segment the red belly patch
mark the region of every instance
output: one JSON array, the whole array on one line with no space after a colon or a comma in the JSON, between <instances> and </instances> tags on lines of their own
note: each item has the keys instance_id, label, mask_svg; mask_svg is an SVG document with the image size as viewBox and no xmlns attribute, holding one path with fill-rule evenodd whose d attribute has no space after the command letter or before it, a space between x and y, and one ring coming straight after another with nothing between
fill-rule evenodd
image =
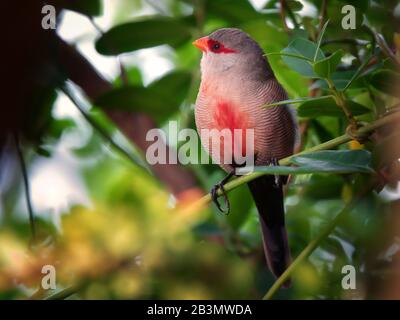
<instances>
[{"instance_id":1,"label":"red belly patch","mask_svg":"<svg viewBox=\"0 0 400 320\"><path fill-rule=\"evenodd\" d=\"M221 130L222 129L228 129L232 131L235 129L247 129L247 116L238 110L238 108L229 103L223 102L218 102L214 110L214 120L217 128Z\"/></svg>"},{"instance_id":2,"label":"red belly patch","mask_svg":"<svg viewBox=\"0 0 400 320\"><path fill-rule=\"evenodd\" d=\"M247 115L239 110L239 108L232 104L222 101L218 102L213 111L213 119L215 124L215 128L219 130L227 129L230 131L232 139L230 142L232 147L231 151L232 150L234 154L239 154L242 156L246 156L246 131L249 127L248 119ZM234 133L236 129L240 129L241 133L235 137ZM221 152L222 152L225 141L221 142ZM241 143L235 141L241 137Z\"/></svg>"}]
</instances>

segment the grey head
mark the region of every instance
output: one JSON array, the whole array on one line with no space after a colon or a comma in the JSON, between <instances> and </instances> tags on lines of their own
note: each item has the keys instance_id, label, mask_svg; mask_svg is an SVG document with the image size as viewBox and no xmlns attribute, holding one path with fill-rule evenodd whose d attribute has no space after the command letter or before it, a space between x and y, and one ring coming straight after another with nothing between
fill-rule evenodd
<instances>
[{"instance_id":1,"label":"grey head","mask_svg":"<svg viewBox=\"0 0 400 320\"><path fill-rule=\"evenodd\" d=\"M256 41L251 38L247 33L237 28L223 28L215 31L207 37L201 38L207 40L207 48L202 48L203 54L201 63L202 75L218 78L224 78L234 76L239 76L244 79L255 80L265 80L269 78L274 77L273 72L265 56L263 51Z\"/></svg>"}]
</instances>

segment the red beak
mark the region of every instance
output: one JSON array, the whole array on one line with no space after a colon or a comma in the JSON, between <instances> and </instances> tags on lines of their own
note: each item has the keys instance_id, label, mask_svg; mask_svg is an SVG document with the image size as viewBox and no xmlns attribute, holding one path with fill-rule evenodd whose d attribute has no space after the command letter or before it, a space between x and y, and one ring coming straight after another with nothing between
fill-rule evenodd
<instances>
[{"instance_id":1,"label":"red beak","mask_svg":"<svg viewBox=\"0 0 400 320\"><path fill-rule=\"evenodd\" d=\"M196 40L192 43L194 45L204 52L206 52L208 49L208 42L209 38L206 36L207 37L203 37Z\"/></svg>"}]
</instances>

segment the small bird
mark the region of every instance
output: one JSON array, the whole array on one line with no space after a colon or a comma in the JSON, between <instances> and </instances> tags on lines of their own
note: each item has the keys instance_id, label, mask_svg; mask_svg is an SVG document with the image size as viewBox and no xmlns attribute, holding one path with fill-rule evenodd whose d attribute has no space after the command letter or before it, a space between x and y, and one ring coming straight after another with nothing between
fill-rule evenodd
<instances>
[{"instance_id":1,"label":"small bird","mask_svg":"<svg viewBox=\"0 0 400 320\"><path fill-rule=\"evenodd\" d=\"M253 155L255 166L277 164L280 159L293 154L298 139L298 127L295 114L288 105L265 108L261 106L271 103L287 99L287 94L276 78L262 49L248 34L237 28L223 28L193 42L195 46L202 50L201 67L201 82L195 108L195 117L197 129L200 133L202 129L215 130L253 129L254 135ZM252 195L258 210L262 233L264 250L268 266L273 274L278 278L285 270L291 261L285 224L282 183L286 183L286 177L277 177L269 175L264 175L248 183ZM212 188L211 195L218 208L222 211L217 199L217 192L219 188L226 199L229 210L229 204L223 186L234 174L238 166L233 159L229 164L223 163L219 164L228 174L226 178ZM221 159L224 155L222 146L218 151L200 134L201 141L203 146L213 159ZM232 145L232 154L224 156L232 157L238 152L243 152L243 148ZM288 280L286 286L291 285Z\"/></svg>"}]
</instances>

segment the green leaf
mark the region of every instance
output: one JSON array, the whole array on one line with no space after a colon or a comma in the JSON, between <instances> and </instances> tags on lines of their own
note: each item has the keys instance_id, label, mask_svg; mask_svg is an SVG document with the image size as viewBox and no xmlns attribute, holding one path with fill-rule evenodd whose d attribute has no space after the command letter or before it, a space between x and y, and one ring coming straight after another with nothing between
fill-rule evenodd
<instances>
[{"instance_id":1,"label":"green leaf","mask_svg":"<svg viewBox=\"0 0 400 320\"><path fill-rule=\"evenodd\" d=\"M298 11L302 10L303 6L303 5L300 1L290 0L291 1L287 1L287 4L289 8L293 11Z\"/></svg>"},{"instance_id":2,"label":"green leaf","mask_svg":"<svg viewBox=\"0 0 400 320\"><path fill-rule=\"evenodd\" d=\"M104 143L100 135L99 135L94 132L93 132L90 138L85 145L74 148L71 148L71 150L74 154L75 155L80 158L87 158L94 157L101 152L101 148Z\"/></svg>"},{"instance_id":3,"label":"green leaf","mask_svg":"<svg viewBox=\"0 0 400 320\"><path fill-rule=\"evenodd\" d=\"M400 84L400 75L397 73L390 70L384 69L386 70L381 70L373 74L370 79L370 84L377 89L387 94L392 95L390 96L400 97L400 93L398 89L398 85Z\"/></svg>"},{"instance_id":4,"label":"green leaf","mask_svg":"<svg viewBox=\"0 0 400 320\"><path fill-rule=\"evenodd\" d=\"M163 17L153 17L143 20L122 24L112 28L101 36L96 42L96 50L100 53L106 55L114 55L134 51L140 49L152 47L165 44L175 47L190 39L191 36L189 27L185 24L184 20L175 19Z\"/></svg>"},{"instance_id":5,"label":"green leaf","mask_svg":"<svg viewBox=\"0 0 400 320\"><path fill-rule=\"evenodd\" d=\"M229 0L215 0L211 1L206 1L205 12L216 17L221 18L235 24L253 20L263 17L261 13L256 11L249 1L245 0L237 0L233 1Z\"/></svg>"},{"instance_id":6,"label":"green leaf","mask_svg":"<svg viewBox=\"0 0 400 320\"><path fill-rule=\"evenodd\" d=\"M320 151L299 155L291 158L291 163L301 166L307 166L311 165L315 168L320 168L322 171L327 170L331 171L358 172L370 173L374 171L371 165L371 152L364 150L326 150L324 151Z\"/></svg>"},{"instance_id":7,"label":"green leaf","mask_svg":"<svg viewBox=\"0 0 400 320\"><path fill-rule=\"evenodd\" d=\"M270 56L277 55L281 56L290 57L303 60L310 62L312 62L312 60L299 54L290 53L284 52L273 52L265 54L265 56Z\"/></svg>"},{"instance_id":8,"label":"green leaf","mask_svg":"<svg viewBox=\"0 0 400 320\"><path fill-rule=\"evenodd\" d=\"M168 100L175 108L179 106L186 97L190 86L191 79L191 75L189 72L181 71L176 71L166 74L166 75L150 84L148 88L156 94L163 96L169 96Z\"/></svg>"},{"instance_id":9,"label":"green leaf","mask_svg":"<svg viewBox=\"0 0 400 320\"><path fill-rule=\"evenodd\" d=\"M63 8L78 12L88 16L98 16L102 14L102 2L99 0L65 0L61 5Z\"/></svg>"},{"instance_id":10,"label":"green leaf","mask_svg":"<svg viewBox=\"0 0 400 320\"><path fill-rule=\"evenodd\" d=\"M345 115L340 107L337 105L332 97L329 97L329 99L325 99L324 101L312 100L306 102L299 106L297 110L298 116L312 118L322 116L341 117L345 117ZM372 111L366 107L351 100L346 101L348 107L354 116L365 114Z\"/></svg>"},{"instance_id":11,"label":"green leaf","mask_svg":"<svg viewBox=\"0 0 400 320\"><path fill-rule=\"evenodd\" d=\"M113 89L100 96L95 102L96 105L104 108L137 111L149 112L150 113L156 112L160 109L165 105L159 97L154 97L152 93L144 87L136 86L126 86L119 88Z\"/></svg>"},{"instance_id":12,"label":"green leaf","mask_svg":"<svg viewBox=\"0 0 400 320\"><path fill-rule=\"evenodd\" d=\"M343 50L339 50L334 53L328 57L325 58L314 63L313 68L314 72L320 77L330 79L332 74L336 70L337 66L340 62L344 54Z\"/></svg>"},{"instance_id":13,"label":"green leaf","mask_svg":"<svg viewBox=\"0 0 400 320\"><path fill-rule=\"evenodd\" d=\"M371 165L371 153L365 150L341 150L337 151L329 150L324 151L319 151L295 156L291 158L290 162L297 166L296 167L282 166L269 166L255 167L255 171L271 174L301 174L324 173L346 174L351 173L373 173L374 171Z\"/></svg>"},{"instance_id":14,"label":"green leaf","mask_svg":"<svg viewBox=\"0 0 400 320\"><path fill-rule=\"evenodd\" d=\"M37 146L35 150L37 154L41 156L46 158L50 158L52 154L52 151L50 147L48 147L41 145L42 146Z\"/></svg>"},{"instance_id":15,"label":"green leaf","mask_svg":"<svg viewBox=\"0 0 400 320\"><path fill-rule=\"evenodd\" d=\"M307 77L315 77L316 75L310 63L306 60L313 61L315 54L319 60L324 59L324 55L321 49L318 49L316 44L306 39L302 38L299 38L292 41L282 52L286 54L290 54L305 57L301 58L293 56L283 56L283 60L290 68Z\"/></svg>"},{"instance_id":16,"label":"green leaf","mask_svg":"<svg viewBox=\"0 0 400 320\"><path fill-rule=\"evenodd\" d=\"M73 119L69 118L65 118L61 119L53 119L48 129L48 135L52 138L56 140L60 139L63 132L74 127L75 123Z\"/></svg>"},{"instance_id":17,"label":"green leaf","mask_svg":"<svg viewBox=\"0 0 400 320\"><path fill-rule=\"evenodd\" d=\"M270 1L266 1L265 6L264 4L263 9L275 9L277 6L278 0L268 0Z\"/></svg>"},{"instance_id":18,"label":"green leaf","mask_svg":"<svg viewBox=\"0 0 400 320\"><path fill-rule=\"evenodd\" d=\"M135 111L143 112L151 115L154 119L160 123L164 122L167 118L177 111L179 106L186 96L190 82L190 74L181 71L177 71L168 74L153 83L147 88L139 86L126 86L113 89L99 97L94 103L98 106L104 108Z\"/></svg>"},{"instance_id":19,"label":"green leaf","mask_svg":"<svg viewBox=\"0 0 400 320\"><path fill-rule=\"evenodd\" d=\"M316 101L328 100L328 99L332 100L333 98L333 96L329 95L328 96L312 97L308 97L292 99L284 100L275 102L265 105L261 106L264 108L267 108L275 106L291 104L296 104L305 102Z\"/></svg>"},{"instance_id":20,"label":"green leaf","mask_svg":"<svg viewBox=\"0 0 400 320\"><path fill-rule=\"evenodd\" d=\"M334 135L322 124L316 119L310 119L310 125L314 130L316 135L321 143L327 141L328 141L334 138Z\"/></svg>"},{"instance_id":21,"label":"green leaf","mask_svg":"<svg viewBox=\"0 0 400 320\"><path fill-rule=\"evenodd\" d=\"M131 67L129 68L125 68L125 74L128 84L136 85L141 86L143 85L143 81L141 72L139 68L137 67ZM125 81L120 75L119 77L115 79L114 84L116 86L121 86L125 85Z\"/></svg>"},{"instance_id":22,"label":"green leaf","mask_svg":"<svg viewBox=\"0 0 400 320\"><path fill-rule=\"evenodd\" d=\"M313 60L315 54L317 55L317 59L319 60L324 58L325 57L321 49L318 49L316 44L308 40L303 38L293 40L284 51L286 52L298 54L303 56L311 60ZM288 50L285 51L287 48Z\"/></svg>"},{"instance_id":23,"label":"green leaf","mask_svg":"<svg viewBox=\"0 0 400 320\"><path fill-rule=\"evenodd\" d=\"M310 198L314 200L331 199L340 198L343 187L344 180L342 177L335 175L317 174L313 174L310 179L304 187L304 197Z\"/></svg>"}]
</instances>

